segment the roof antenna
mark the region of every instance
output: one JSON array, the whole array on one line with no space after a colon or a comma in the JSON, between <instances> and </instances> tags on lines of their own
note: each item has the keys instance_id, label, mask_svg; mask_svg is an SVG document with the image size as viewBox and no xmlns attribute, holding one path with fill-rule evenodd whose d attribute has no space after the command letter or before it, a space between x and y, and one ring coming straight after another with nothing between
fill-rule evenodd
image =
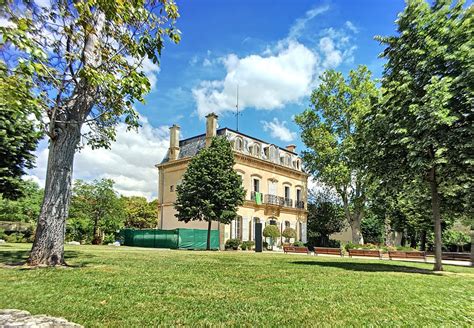
<instances>
[{"instance_id":1,"label":"roof antenna","mask_svg":"<svg viewBox=\"0 0 474 328\"><path fill-rule=\"evenodd\" d=\"M239 131L239 115L240 117L241 113L239 113L239 84L237 84L237 93L236 110L236 114L235 112L236 120L236 131Z\"/></svg>"}]
</instances>

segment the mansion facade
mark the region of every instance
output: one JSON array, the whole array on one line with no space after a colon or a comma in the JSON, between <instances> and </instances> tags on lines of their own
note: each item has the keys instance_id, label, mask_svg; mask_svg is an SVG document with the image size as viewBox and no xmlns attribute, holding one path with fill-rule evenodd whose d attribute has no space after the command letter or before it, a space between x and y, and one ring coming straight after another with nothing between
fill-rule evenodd
<instances>
[{"instance_id":1,"label":"mansion facade","mask_svg":"<svg viewBox=\"0 0 474 328\"><path fill-rule=\"evenodd\" d=\"M175 215L176 187L181 181L190 160L202 149L209 146L214 136L222 136L227 138L233 146L235 159L235 171L241 176L246 194L244 204L238 208L238 218L228 225L212 222L212 229L219 230L219 246L223 248L225 241L231 238L238 238L243 241L255 240L255 223L260 222L264 225L276 225L281 232L288 227L294 228L298 234L296 240L306 242L307 208L307 182L308 174L303 172L301 159L295 152L295 145L290 145L285 148L279 147L228 128L217 129L217 115L209 114L206 118L206 133L179 141L180 126L174 125L170 128L170 146L166 156L161 163L156 165L159 175L158 184L158 197L160 205L160 228L165 230L181 228L207 229L207 221L191 221L187 223L178 221ZM278 244L295 241L279 237Z\"/></svg>"}]
</instances>

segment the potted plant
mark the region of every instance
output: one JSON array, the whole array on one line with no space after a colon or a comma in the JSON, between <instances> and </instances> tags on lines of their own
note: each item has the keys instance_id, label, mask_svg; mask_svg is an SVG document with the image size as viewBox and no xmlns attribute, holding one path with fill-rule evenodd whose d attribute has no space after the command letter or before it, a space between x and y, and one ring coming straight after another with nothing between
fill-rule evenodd
<instances>
[{"instance_id":1,"label":"potted plant","mask_svg":"<svg viewBox=\"0 0 474 328\"><path fill-rule=\"evenodd\" d=\"M263 232L263 236L267 238L270 238L270 246L273 251L273 249L275 240L280 236L280 231L277 226L273 225L268 225L264 228Z\"/></svg>"}]
</instances>

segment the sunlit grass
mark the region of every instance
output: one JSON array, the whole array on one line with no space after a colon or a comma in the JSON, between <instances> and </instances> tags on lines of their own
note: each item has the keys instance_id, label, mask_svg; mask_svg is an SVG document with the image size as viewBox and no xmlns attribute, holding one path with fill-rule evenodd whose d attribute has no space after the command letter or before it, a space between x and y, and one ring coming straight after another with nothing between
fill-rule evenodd
<instances>
[{"instance_id":1,"label":"sunlit grass","mask_svg":"<svg viewBox=\"0 0 474 328\"><path fill-rule=\"evenodd\" d=\"M45 314L63 317L86 326L192 326L196 325L245 326L312 326L316 325L339 326L358 325L403 326L474 326L474 269L445 266L447 272L442 275L431 274L431 264L307 256L303 255L261 254L238 252L206 252L172 251L122 247L118 248L103 246L67 246L68 263L77 267L58 269L28 269L7 264L25 260L30 245L11 244L0 246L0 308L13 308L27 310L35 314Z\"/></svg>"}]
</instances>

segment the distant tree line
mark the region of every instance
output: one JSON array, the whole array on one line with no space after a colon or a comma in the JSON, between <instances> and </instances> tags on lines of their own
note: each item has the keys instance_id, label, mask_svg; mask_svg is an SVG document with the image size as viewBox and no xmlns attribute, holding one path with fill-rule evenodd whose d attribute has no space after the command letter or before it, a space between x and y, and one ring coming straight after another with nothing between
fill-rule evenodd
<instances>
[{"instance_id":1,"label":"distant tree line","mask_svg":"<svg viewBox=\"0 0 474 328\"><path fill-rule=\"evenodd\" d=\"M66 240L90 244L99 244L113 242L117 237L116 231L123 228L156 228L159 221L157 200L149 201L144 197L134 196L127 197L118 194L113 188L114 182L110 179L102 179L89 182L76 180L73 187L72 199L66 226ZM34 227L40 211L43 197L43 191L35 182L27 180L19 182L19 191L23 196L13 200L0 197L0 237L13 242L32 242L35 231ZM8 231L12 227L27 227L18 231Z\"/></svg>"}]
</instances>

